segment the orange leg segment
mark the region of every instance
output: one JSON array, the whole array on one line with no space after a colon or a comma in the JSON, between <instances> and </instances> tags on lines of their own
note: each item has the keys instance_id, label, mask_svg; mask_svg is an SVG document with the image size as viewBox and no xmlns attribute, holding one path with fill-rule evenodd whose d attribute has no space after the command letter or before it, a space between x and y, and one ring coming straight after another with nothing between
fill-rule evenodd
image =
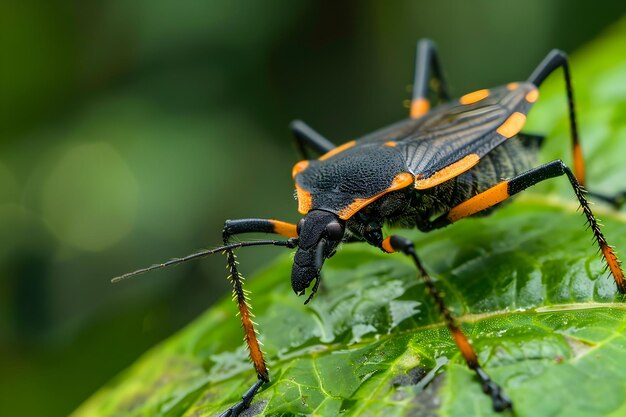
<instances>
[{"instance_id":1,"label":"orange leg segment","mask_svg":"<svg viewBox=\"0 0 626 417\"><path fill-rule=\"evenodd\" d=\"M553 49L538 66L527 80L539 87L545 79L553 72L560 67L563 69L565 83L568 103L568 108L574 165L574 171L576 178L581 186L585 186L586 181L585 174L585 166L579 139L575 108L575 103L571 77L569 67L569 62L567 54L557 49Z\"/></svg>"},{"instance_id":2,"label":"orange leg segment","mask_svg":"<svg viewBox=\"0 0 626 417\"><path fill-rule=\"evenodd\" d=\"M619 260L614 250L607 242L600 228L599 222L594 215L586 198L584 189L570 169L560 159L521 174L509 180L503 181L453 208L447 213L437 219L433 222L433 227L438 228L447 225L491 207L524 190L544 180L564 175L568 178L578 200L596 241L620 292L626 294L626 280Z\"/></svg>"},{"instance_id":3,"label":"orange leg segment","mask_svg":"<svg viewBox=\"0 0 626 417\"><path fill-rule=\"evenodd\" d=\"M430 110L430 103L428 99L428 95L430 88L431 78L435 83L435 88L440 101L448 101L449 99L446 86L440 66L436 48L433 42L427 39L423 39L418 42L417 47L415 71L413 87L413 92L410 109L410 117L414 119L421 117Z\"/></svg>"},{"instance_id":4,"label":"orange leg segment","mask_svg":"<svg viewBox=\"0 0 626 417\"><path fill-rule=\"evenodd\" d=\"M248 298L248 293L243 287L243 278L238 270L236 258L232 249L228 248L225 252L229 271L229 279L233 286L233 299L237 304L239 312L238 312L244 332L244 340L248 348L250 359L254 366L258 379L243 395L240 401L221 414L221 417L238 417L242 411L249 407L252 400L263 384L269 382L269 374L255 327ZM269 233L282 235L290 238L287 242L278 241L282 246L293 248L298 234L296 225L278 220L266 219L240 219L238 220L227 220L224 225L223 234L224 245L229 246L231 236L244 233Z\"/></svg>"},{"instance_id":5,"label":"orange leg segment","mask_svg":"<svg viewBox=\"0 0 626 417\"><path fill-rule=\"evenodd\" d=\"M470 369L474 371L481 382L484 392L491 396L494 410L501 411L512 408L512 402L504 393L499 385L493 382L480 365L478 361L477 356L472 346L454 317L446 305L441 294L437 289L433 281L417 256L413 242L401 236L393 235L383 241L383 245L388 246L392 250L383 249L389 252L393 252L397 251L409 256L414 262L418 270L418 274L426 286L427 290L434 300L439 310L443 316L446 324L454 340Z\"/></svg>"}]
</instances>

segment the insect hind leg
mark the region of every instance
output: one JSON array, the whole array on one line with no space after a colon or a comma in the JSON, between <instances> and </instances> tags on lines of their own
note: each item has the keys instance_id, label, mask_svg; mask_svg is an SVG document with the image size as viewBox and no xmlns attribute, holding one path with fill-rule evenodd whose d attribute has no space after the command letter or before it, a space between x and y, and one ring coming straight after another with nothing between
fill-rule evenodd
<instances>
[{"instance_id":1,"label":"insect hind leg","mask_svg":"<svg viewBox=\"0 0 626 417\"><path fill-rule=\"evenodd\" d=\"M552 49L548 54L532 73L528 79L528 81L539 87L547 77L557 69L562 67L564 76L567 96L573 159L575 176L581 186L586 186L586 174L585 163L579 138L574 96L571 77L569 67L569 60L566 53L557 49ZM589 191L589 195L612 205L616 208L620 208L626 201L626 190L612 195Z\"/></svg>"},{"instance_id":2,"label":"insect hind leg","mask_svg":"<svg viewBox=\"0 0 626 417\"><path fill-rule=\"evenodd\" d=\"M528 79L528 81L539 87L548 76L560 67L563 71L565 82L567 97L570 126L570 130L574 160L574 172L579 183L584 186L586 182L585 173L585 164L579 139L575 107L575 103L571 78L569 67L569 61L566 53L557 49L552 49L548 54L532 73Z\"/></svg>"},{"instance_id":3,"label":"insect hind leg","mask_svg":"<svg viewBox=\"0 0 626 417\"><path fill-rule=\"evenodd\" d=\"M600 228L600 224L594 215L585 195L586 191L569 168L560 160L556 160L522 173L508 180L503 181L452 208L449 212L437 218L431 223L433 229L443 227L464 218L488 209L518 193L542 181L564 175L568 178L601 252L621 293L626 293L626 281L615 251L607 242Z\"/></svg>"}]
</instances>

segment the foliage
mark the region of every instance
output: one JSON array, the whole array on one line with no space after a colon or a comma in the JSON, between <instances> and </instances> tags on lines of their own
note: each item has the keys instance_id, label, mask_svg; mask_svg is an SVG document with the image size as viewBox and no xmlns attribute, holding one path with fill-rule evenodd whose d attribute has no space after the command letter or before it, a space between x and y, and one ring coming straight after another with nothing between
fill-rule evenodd
<instances>
[{"instance_id":1,"label":"foliage","mask_svg":"<svg viewBox=\"0 0 626 417\"><path fill-rule=\"evenodd\" d=\"M474 345L485 368L513 399L517 416L617 416L626 414L624 387L626 383L626 308L592 243L566 178L540 185L490 217L467 220L446 229L428 234L402 231L417 243L418 251ZM344 248L325 265L323 287L308 307L290 290L290 257L283 256L248 282L273 382L260 392L247 414L343 416L381 415L390 416L443 416L494 415L489 399L469 372L409 261L400 255L388 256L363 244ZM154 348L123 374L88 400L74 415L169 416L201 416L217 414L232 405L256 379L243 347L234 304L226 298L168 341ZM626 124L626 23L574 56L572 70L591 187L607 192L626 187ZM549 133L541 160L569 159L568 135L562 78L558 74L542 91L542 99L530 116L529 130ZM626 215L597 203L593 208L604 222L607 239L619 249L626 248Z\"/></svg>"}]
</instances>

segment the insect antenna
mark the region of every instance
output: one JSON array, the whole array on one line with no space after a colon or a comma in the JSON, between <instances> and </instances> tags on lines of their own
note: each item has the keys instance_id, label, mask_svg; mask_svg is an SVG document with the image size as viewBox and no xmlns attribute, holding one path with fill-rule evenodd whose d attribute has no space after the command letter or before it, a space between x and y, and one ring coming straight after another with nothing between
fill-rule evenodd
<instances>
[{"instance_id":1,"label":"insect antenna","mask_svg":"<svg viewBox=\"0 0 626 417\"><path fill-rule=\"evenodd\" d=\"M134 276L181 263L194 259L203 257L217 253L242 247L268 245L281 246L289 248L295 248L297 245L297 238L292 238L286 241L278 240L268 240L250 241L234 243L216 248L212 249L208 249L179 258L175 258L166 262L152 265L148 267L124 274L111 279L111 283L116 283Z\"/></svg>"}]
</instances>

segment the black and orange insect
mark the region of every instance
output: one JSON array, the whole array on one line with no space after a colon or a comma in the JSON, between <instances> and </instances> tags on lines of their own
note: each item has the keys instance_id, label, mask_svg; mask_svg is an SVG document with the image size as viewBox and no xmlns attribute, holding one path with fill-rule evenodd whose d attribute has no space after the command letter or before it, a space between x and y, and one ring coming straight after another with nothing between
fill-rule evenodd
<instances>
[{"instance_id":1,"label":"black and orange insect","mask_svg":"<svg viewBox=\"0 0 626 417\"><path fill-rule=\"evenodd\" d=\"M236 416L249 406L259 389L270 380L264 356L259 344L233 250L240 247L272 245L296 249L291 277L292 289L301 296L311 287L306 303L310 301L319 287L321 271L324 261L332 256L340 243L366 242L388 253L401 252L411 258L428 291L435 301L459 350L492 401L496 412L512 408L512 402L480 365L474 350L445 303L420 259L411 240L397 235L383 236L383 224L417 228L424 232L444 227L469 216L488 213L510 197L544 180L565 175L572 187L603 257L621 293L626 293L626 281L616 254L605 238L586 198L584 161L578 136L572 86L567 55L560 50L552 50L525 81L511 83L500 87L475 91L453 100L449 98L436 50L432 42L424 40L418 42L413 94L409 118L337 147L301 121L294 121L291 126L298 147L304 158L293 169L299 211L304 217L296 224L267 219L226 220L223 232L223 246L166 262L117 277L116 281L141 273L219 252L225 252L247 345L258 379L242 396L241 400L224 412L222 416ZM535 168L535 162L543 137L521 133L528 112L539 96L538 88L547 77L558 68L563 68L568 101L574 172L559 159ZM285 236L288 240L268 240L231 243L231 236L252 232L270 233ZM608 196L591 193L619 208L626 194ZM438 98L438 105L431 109L429 97L431 90ZM309 161L307 149L322 155Z\"/></svg>"}]
</instances>

